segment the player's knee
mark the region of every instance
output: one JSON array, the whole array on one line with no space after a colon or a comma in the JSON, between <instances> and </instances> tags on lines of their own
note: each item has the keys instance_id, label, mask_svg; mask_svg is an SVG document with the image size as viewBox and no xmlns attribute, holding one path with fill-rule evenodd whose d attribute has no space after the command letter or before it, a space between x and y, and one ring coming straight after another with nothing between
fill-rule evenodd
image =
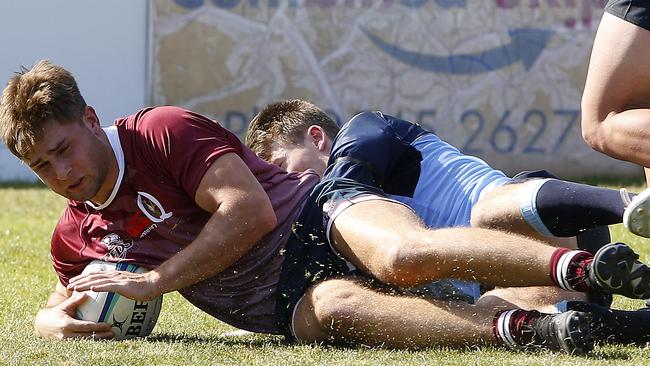
<instances>
[{"instance_id":1,"label":"player's knee","mask_svg":"<svg viewBox=\"0 0 650 366\"><path fill-rule=\"evenodd\" d=\"M375 273L375 277L381 281L388 284L399 287L409 287L421 284L422 280L423 266L428 266L436 255L437 245L424 242L424 236L405 237L405 243L398 245L394 245L385 251L384 256L384 263L383 270Z\"/></svg>"},{"instance_id":2,"label":"player's knee","mask_svg":"<svg viewBox=\"0 0 650 366\"><path fill-rule=\"evenodd\" d=\"M598 151L603 151L605 148L605 141L606 143L605 134L603 131L603 125L602 121L588 114L583 113L582 117L581 128L582 138L589 146Z\"/></svg>"},{"instance_id":3,"label":"player's knee","mask_svg":"<svg viewBox=\"0 0 650 366\"><path fill-rule=\"evenodd\" d=\"M358 311L364 306L363 301L363 297L358 286L345 280L330 280L316 286L312 291L310 295L317 325L320 330L321 338L319 341L334 341L341 335L341 331L352 328L356 319L358 318Z\"/></svg>"}]
</instances>

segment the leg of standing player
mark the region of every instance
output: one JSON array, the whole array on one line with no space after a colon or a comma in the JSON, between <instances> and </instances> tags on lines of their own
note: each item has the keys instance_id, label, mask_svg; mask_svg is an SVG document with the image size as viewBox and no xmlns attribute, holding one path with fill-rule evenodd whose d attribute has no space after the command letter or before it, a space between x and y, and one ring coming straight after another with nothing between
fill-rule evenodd
<instances>
[{"instance_id":1,"label":"leg of standing player","mask_svg":"<svg viewBox=\"0 0 650 366\"><path fill-rule=\"evenodd\" d=\"M582 102L582 124L583 136L591 147L615 158L636 163L644 167L650 167L650 91L650 65L647 61L650 57L650 31L620 18L612 13L624 16L620 11L632 11L616 9L617 5L610 1L600 23L593 46ZM647 20L649 9L633 5Z\"/></svg>"}]
</instances>

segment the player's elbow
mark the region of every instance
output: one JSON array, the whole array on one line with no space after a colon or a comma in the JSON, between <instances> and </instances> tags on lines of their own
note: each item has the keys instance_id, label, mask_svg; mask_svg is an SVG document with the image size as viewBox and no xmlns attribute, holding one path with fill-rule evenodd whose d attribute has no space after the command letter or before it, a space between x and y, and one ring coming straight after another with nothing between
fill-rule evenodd
<instances>
[{"instance_id":1,"label":"player's elbow","mask_svg":"<svg viewBox=\"0 0 650 366\"><path fill-rule=\"evenodd\" d=\"M263 214L258 217L258 227L263 234L265 234L271 231L276 228L277 224L277 217L274 211L270 205L269 208L265 210Z\"/></svg>"},{"instance_id":2,"label":"player's elbow","mask_svg":"<svg viewBox=\"0 0 650 366\"><path fill-rule=\"evenodd\" d=\"M249 207L249 213L248 217L254 218L253 224L259 236L262 236L270 232L277 227L277 217L273 208L273 207L266 196Z\"/></svg>"}]
</instances>

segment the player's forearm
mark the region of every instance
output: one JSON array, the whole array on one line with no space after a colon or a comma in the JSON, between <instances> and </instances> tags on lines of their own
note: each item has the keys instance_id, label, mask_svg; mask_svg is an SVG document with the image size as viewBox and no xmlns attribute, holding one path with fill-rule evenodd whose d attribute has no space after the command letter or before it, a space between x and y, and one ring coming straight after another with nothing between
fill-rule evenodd
<instances>
[{"instance_id":1,"label":"player's forearm","mask_svg":"<svg viewBox=\"0 0 650 366\"><path fill-rule=\"evenodd\" d=\"M213 276L227 269L241 258L266 234L276 227L276 218L272 209L261 210L251 199L248 203L234 202L229 205L223 205L214 213L197 238L187 247L173 257L166 261L153 271L158 277L159 293L165 293L183 288Z\"/></svg>"}]
</instances>

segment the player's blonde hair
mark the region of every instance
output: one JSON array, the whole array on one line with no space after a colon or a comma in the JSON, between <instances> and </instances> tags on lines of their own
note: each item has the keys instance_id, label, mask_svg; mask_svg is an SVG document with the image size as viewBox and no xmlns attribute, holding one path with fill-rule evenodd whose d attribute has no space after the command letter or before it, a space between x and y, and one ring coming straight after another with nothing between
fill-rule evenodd
<instances>
[{"instance_id":1,"label":"player's blonde hair","mask_svg":"<svg viewBox=\"0 0 650 366\"><path fill-rule=\"evenodd\" d=\"M322 109L311 103L296 99L269 104L253 118L248 128L244 142L261 158L268 161L271 154L271 145L273 141L283 141L291 143L301 143L304 134L311 125L319 125L332 140L339 131L338 125Z\"/></svg>"},{"instance_id":2,"label":"player's blonde hair","mask_svg":"<svg viewBox=\"0 0 650 366\"><path fill-rule=\"evenodd\" d=\"M13 154L22 159L31 151L40 136L42 125L45 121L52 119L60 123L79 122L83 114L86 104L71 73L47 60L37 62L30 70L24 67L11 78L3 92L0 104L0 133L6 146Z\"/></svg>"}]
</instances>

